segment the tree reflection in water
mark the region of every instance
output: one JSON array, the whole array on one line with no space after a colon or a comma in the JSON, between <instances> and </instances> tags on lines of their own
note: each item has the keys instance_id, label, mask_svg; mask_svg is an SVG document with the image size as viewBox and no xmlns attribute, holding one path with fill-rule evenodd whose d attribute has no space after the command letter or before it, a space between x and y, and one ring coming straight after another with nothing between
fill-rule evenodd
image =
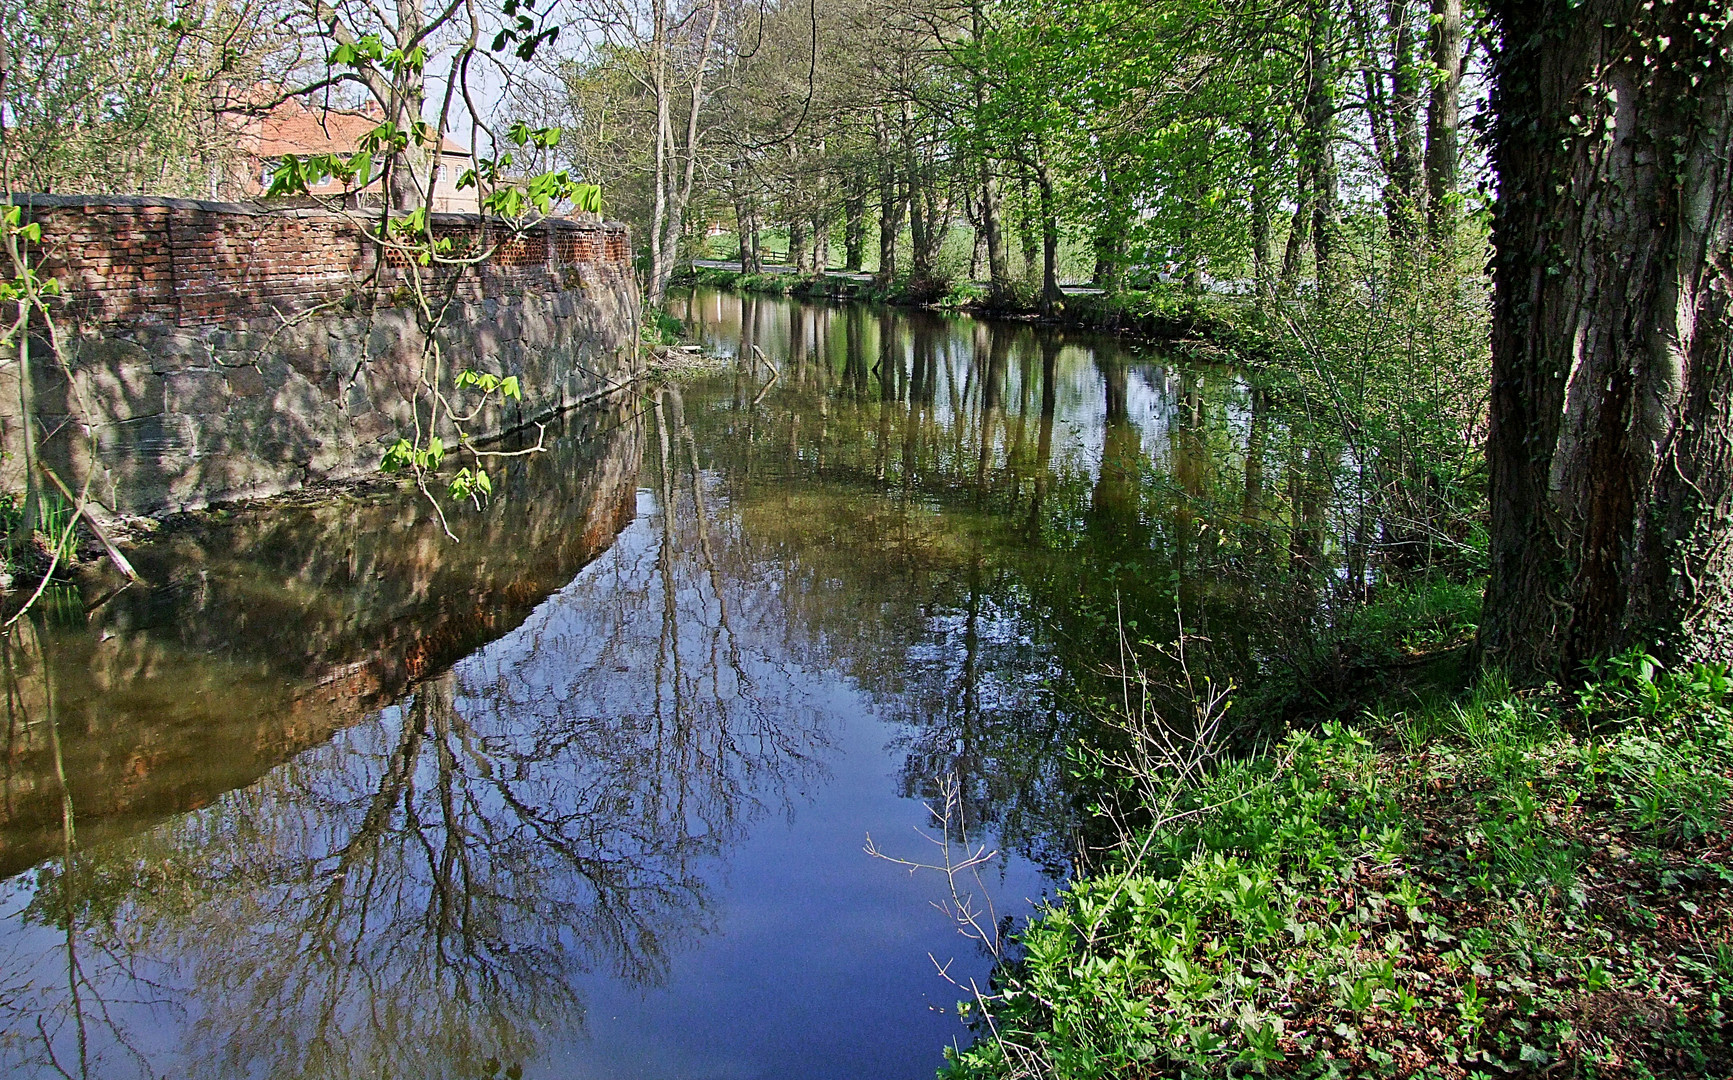
<instances>
[{"instance_id":1,"label":"tree reflection in water","mask_svg":"<svg viewBox=\"0 0 1733 1080\"><path fill-rule=\"evenodd\" d=\"M735 624L691 443L663 415L680 409L674 394L654 401L656 510L621 538L616 548L513 633L415 688L404 700L212 804L134 838L74 851L68 811L67 852L13 885L23 921L59 932L53 943L37 935L11 970L29 974L5 991L9 1065L49 1073L150 1072L150 1028L171 1023L190 1074L342 1077L472 1075L535 1055L543 1035L581 1027L578 977L588 971L651 986L665 977L671 954L709 929L708 863L739 841L752 819L816 780L823 734L795 679L755 642L780 641L784 625L772 609L748 610L746 634ZM40 640L23 631L7 643L14 731L53 720ZM58 964L73 973L52 986L45 977Z\"/></svg>"},{"instance_id":2,"label":"tree reflection in water","mask_svg":"<svg viewBox=\"0 0 1733 1080\"><path fill-rule=\"evenodd\" d=\"M134 620L103 653L90 636L20 632L7 644L10 754L0 791L46 822L49 791L100 800L104 792L58 781L45 740L56 731L51 654L156 658L107 672L102 689L73 693L79 721L173 697L165 680L242 686L224 698L237 716L177 719L175 746L264 743L296 749L187 797L152 828L72 846L73 799L56 856L5 885L2 1061L15 1071L344 1077L486 1074L492 1064L527 1061L584 1024L586 977L654 986L721 917L717 882L756 822L797 810L822 784L849 707L886 723L874 780L913 800L956 784L968 824L1061 877L1076 850L1080 802L1063 750L1100 733L1082 700L1109 691L1120 621L1152 648L1172 639L1177 614L1209 641L1191 654L1230 676L1278 661L1335 581L1343 503L1316 475L1333 450L1302 441L1230 371L1171 367L1102 339L935 316L706 295L701 329L723 348L765 348L782 372L768 392L745 366L699 383L648 390L617 455L638 463L638 515L599 560L586 562L630 515L631 467L601 454L597 498L525 475L507 489L523 514L500 513L457 565L441 546L405 541L410 554L326 557L332 520L304 533L278 521L275 546L312 571L222 642L208 627L228 609L256 612L265 578L238 543L198 566L201 602L183 619ZM363 646L362 668L404 673L373 678L366 706L318 711L298 742L270 728L283 701L281 666L265 663L272 614ZM140 745L83 755L114 788L151 780L151 726L138 725ZM322 688L356 658L311 650L292 667ZM798 893L774 902L811 908L832 898ZM389 663L412 641L418 666ZM461 607L436 601L466 587Z\"/></svg>"},{"instance_id":3,"label":"tree reflection in water","mask_svg":"<svg viewBox=\"0 0 1733 1080\"><path fill-rule=\"evenodd\" d=\"M1002 843L1063 874L1076 850L1072 831L1085 797L1067 781L1064 747L1113 736L1094 727L1084 702L1116 693L1106 659L1119 656L1121 620L1154 672L1183 618L1194 663L1243 684L1316 636L1318 612L1338 569L1351 506L1319 482L1273 483L1267 477L1289 459L1308 478L1335 450L1274 415L1267 402L1230 369L1179 365L1103 336L933 314L807 304L698 291L685 308L699 334L724 354L751 342L775 355L819 356L761 399L754 384L706 394L708 405L692 422L745 532L766 550L799 550L796 605L807 634L828 643L824 653L901 723L902 789L911 796L934 798L944 777L956 779L970 826L995 825ZM1190 715L1178 700L1166 703L1174 716Z\"/></svg>"}]
</instances>

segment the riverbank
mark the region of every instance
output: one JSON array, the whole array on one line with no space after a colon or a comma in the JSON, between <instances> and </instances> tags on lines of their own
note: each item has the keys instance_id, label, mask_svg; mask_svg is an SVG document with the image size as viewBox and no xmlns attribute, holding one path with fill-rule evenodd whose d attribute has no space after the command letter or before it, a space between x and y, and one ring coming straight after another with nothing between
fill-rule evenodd
<instances>
[{"instance_id":1,"label":"riverbank","mask_svg":"<svg viewBox=\"0 0 1733 1080\"><path fill-rule=\"evenodd\" d=\"M1733 993L1733 691L1722 668L1665 671L1639 654L1604 664L1583 690L1518 690L1474 668L1472 649L1484 571L1482 464L1473 444L1441 432L1423 457L1428 472L1398 490L1429 513L1432 578L1404 577L1402 540L1391 545L1391 579L1350 599L1230 694L1193 717L1128 716L1101 705L1102 719L1126 737L1069 744L1072 767L1090 773L1114 810L1091 827L1109 838L1060 895L1006 941L992 991L968 1004L978 1041L951 1056L951 1077L1292 1075L1696 1077L1733 1074L1725 1003ZM1427 309L1314 318L1306 333L1263 337L1224 300L1217 317L1163 294L1078 298L1067 319L1217 351L1256 373L1245 454L1281 424L1311 440L1312 462L1393 457L1356 440L1383 423L1412 434L1450 413L1404 383L1393 358L1418 340L1472 341L1475 324ZM754 283L764 292L826 296L830 284L779 276ZM1151 684L1096 700L1185 702ZM1200 728L1221 733L1206 746L1168 740ZM1246 497L1266 482L1247 460ZM909 305L969 311L949 300ZM1353 418L1346 440L1330 418Z\"/></svg>"},{"instance_id":2,"label":"riverbank","mask_svg":"<svg viewBox=\"0 0 1733 1080\"><path fill-rule=\"evenodd\" d=\"M1276 339L1255 329L1256 321L1251 306L1232 296L1191 294L1177 288L1071 293L1057 311L1043 311L1031 301L1010 306L991 304L984 288L973 282L959 282L942 289L920 287L902 279L885 285L855 274L744 273L740 271L708 266L692 268L678 279L681 284L740 292L811 300L854 301L959 313L1111 333L1130 338L1159 341L1168 346L1221 354L1229 351L1238 359L1254 363L1268 360L1279 346Z\"/></svg>"},{"instance_id":3,"label":"riverbank","mask_svg":"<svg viewBox=\"0 0 1733 1080\"><path fill-rule=\"evenodd\" d=\"M951 1058L950 1077L1153 1075L1387 1075L1450 1078L1501 1075L1626 1077L1730 1075L1733 1037L1725 1006L1733 996L1733 799L1733 685L1722 667L1667 671L1635 652L1606 663L1584 689L1520 692L1487 675L1464 693L1368 710L1356 722L1293 729L1261 755L1220 764L1192 786L1136 767L1117 769L1150 826L1137 830L1023 929L991 995L971 1004L979 1041Z\"/></svg>"}]
</instances>

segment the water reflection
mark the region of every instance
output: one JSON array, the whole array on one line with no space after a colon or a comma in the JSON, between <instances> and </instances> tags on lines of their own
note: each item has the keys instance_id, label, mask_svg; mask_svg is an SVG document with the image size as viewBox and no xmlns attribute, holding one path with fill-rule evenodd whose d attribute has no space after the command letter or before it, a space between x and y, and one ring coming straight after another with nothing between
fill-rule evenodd
<instances>
[{"instance_id":1,"label":"water reflection","mask_svg":"<svg viewBox=\"0 0 1733 1080\"><path fill-rule=\"evenodd\" d=\"M1078 702L1115 691L1108 665L1119 656L1121 623L1153 663L1184 624L1194 663L1245 683L1288 655L1293 641L1311 636L1340 574L1337 507L1318 469L1332 449L1303 438L1231 369L1179 364L1098 335L862 306L825 306L699 291L680 310L715 349L725 353L757 346L798 360L760 403L755 382L738 376L693 420L733 503L763 536L794 522L784 544L798 545L825 585L806 618L843 639L870 625L874 640L840 648L854 677L905 721L903 788L927 795L948 771L965 776L971 814L998 827L1003 841L1060 874L1075 851L1078 802L1056 749L1078 742L1090 725Z\"/></svg>"},{"instance_id":2,"label":"water reflection","mask_svg":"<svg viewBox=\"0 0 1733 1080\"><path fill-rule=\"evenodd\" d=\"M445 544L415 502L395 493L209 518L168 531L134 557L151 587L117 593L89 581L82 615L39 618L5 643L8 751L0 766L0 1060L18 1074L271 1076L652 1075L929 1074L956 1021L923 1003L953 998L926 960L965 949L927 910L921 888L860 853L866 832L891 849L947 781L959 784L969 824L1003 842L1001 911L1065 873L1079 845L1080 802L1063 751L1094 730L1085 699L1106 692L1120 627L1159 645L1182 616L1206 663L1253 671L1304 628L1338 574L1330 492L1310 480L1327 450L1302 444L1233 372L1174 366L1099 338L924 314L695 294L685 313L720 350L773 356L782 376L768 390L748 365L682 388L660 387L571 420L552 454L518 461L487 514L458 518L462 544Z\"/></svg>"},{"instance_id":3,"label":"water reflection","mask_svg":"<svg viewBox=\"0 0 1733 1080\"><path fill-rule=\"evenodd\" d=\"M54 688L66 744L67 775L89 840L133 831L156 817L202 806L391 702L417 678L440 670L511 628L603 550L633 517L643 427L630 401L573 415L552 439L552 453L512 461L500 484L524 496L496 501L486 513L461 516L461 543L448 543L415 500L396 490L290 507L271 506L185 519L132 558L151 587L115 591L116 582L97 572L82 587L88 614L52 628L60 675ZM0 778L0 875L10 875L39 861L58 845L59 810L44 743L37 732L9 724L7 766Z\"/></svg>"}]
</instances>

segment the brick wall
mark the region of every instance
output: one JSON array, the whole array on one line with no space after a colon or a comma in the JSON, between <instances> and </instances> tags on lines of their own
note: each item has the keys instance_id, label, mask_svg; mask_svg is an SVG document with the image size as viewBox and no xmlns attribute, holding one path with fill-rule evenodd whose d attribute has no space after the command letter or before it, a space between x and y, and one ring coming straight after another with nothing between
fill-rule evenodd
<instances>
[{"instance_id":1,"label":"brick wall","mask_svg":"<svg viewBox=\"0 0 1733 1080\"><path fill-rule=\"evenodd\" d=\"M318 209L289 209L165 198L22 195L13 197L43 230L43 271L60 279L70 312L81 323L122 327L153 325L200 327L293 313L375 291L389 292L403 285L409 270L401 257L388 257L380 268L379 246L365 237L365 220ZM435 236L453 238L457 250L479 251L498 245L491 260L460 271L423 270L423 275L457 274L456 295L467 300L570 287L573 269L619 274L630 268L630 243L625 225L549 219L521 238L471 215L439 214L433 218Z\"/></svg>"},{"instance_id":2,"label":"brick wall","mask_svg":"<svg viewBox=\"0 0 1733 1080\"><path fill-rule=\"evenodd\" d=\"M425 328L397 291L407 274L426 270L384 262L358 223L332 213L153 198L28 197L28 214L43 227L44 270L61 278L65 299L61 362L30 365L39 455L76 488L86 483L103 512L119 516L158 514L369 474L378 468L383 446L416 428L425 412ZM445 349L441 390L462 408L482 408L465 430L478 439L492 437L623 387L644 374L644 358L637 346L639 299L624 226L556 220L521 238L489 232L474 215L435 217L435 229L473 252L499 245L488 262L459 271L455 297L432 332ZM23 483L20 365L0 352L0 490L18 490ZM463 367L520 378L522 402L487 402L451 382ZM286 316L328 303L315 317L285 321ZM456 439L448 421L437 433Z\"/></svg>"}]
</instances>

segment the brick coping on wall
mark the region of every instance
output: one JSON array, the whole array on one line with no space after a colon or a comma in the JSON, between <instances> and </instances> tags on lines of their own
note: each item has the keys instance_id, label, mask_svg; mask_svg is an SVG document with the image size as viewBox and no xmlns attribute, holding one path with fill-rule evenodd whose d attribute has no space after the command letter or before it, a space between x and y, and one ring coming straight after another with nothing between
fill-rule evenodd
<instances>
[{"instance_id":1,"label":"brick coping on wall","mask_svg":"<svg viewBox=\"0 0 1733 1080\"><path fill-rule=\"evenodd\" d=\"M389 292L409 280L406 268L370 240L356 217L305 204L231 203L157 196L97 196L18 193L0 199L26 208L29 219L42 226L41 272L60 279L67 314L83 325L121 327L141 325L216 326L265 317L281 318L318 307L369 300L366 291ZM630 234L623 224L548 217L502 245L485 264L446 272L459 299L476 300L530 291L553 292L585 287L586 276L630 274ZM484 245L509 232L494 219L463 213L434 213L430 218L435 234Z\"/></svg>"},{"instance_id":2,"label":"brick coping on wall","mask_svg":"<svg viewBox=\"0 0 1733 1080\"><path fill-rule=\"evenodd\" d=\"M252 216L321 217L340 216L313 201L291 198L268 201L255 200L238 202L151 195L64 195L25 192L8 194L0 193L0 204L15 204L26 208L111 207L155 207ZM561 217L550 217L543 220L558 228L599 229L604 231L627 230L623 223ZM435 211L429 217L433 223L478 223L497 219L476 213Z\"/></svg>"}]
</instances>

